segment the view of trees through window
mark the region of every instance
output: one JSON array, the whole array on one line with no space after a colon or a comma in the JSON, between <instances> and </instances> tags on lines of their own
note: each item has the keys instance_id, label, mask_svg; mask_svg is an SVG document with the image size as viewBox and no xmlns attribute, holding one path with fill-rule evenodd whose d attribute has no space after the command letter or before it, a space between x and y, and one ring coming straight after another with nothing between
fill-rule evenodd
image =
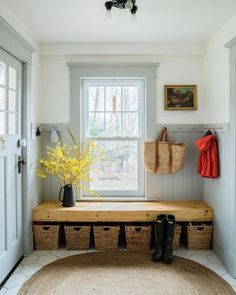
<instances>
[{"instance_id":1,"label":"view of trees through window","mask_svg":"<svg viewBox=\"0 0 236 295\"><path fill-rule=\"evenodd\" d=\"M93 180L90 185L90 188L97 191L138 191L138 166L139 160L138 155L139 147L139 143L141 135L140 120L141 94L140 83L131 82L123 83L108 83L101 81L101 83L89 83L86 88L87 112L87 137L94 140L98 146L105 150L106 159L97 163L92 167L90 175Z\"/></svg>"}]
</instances>

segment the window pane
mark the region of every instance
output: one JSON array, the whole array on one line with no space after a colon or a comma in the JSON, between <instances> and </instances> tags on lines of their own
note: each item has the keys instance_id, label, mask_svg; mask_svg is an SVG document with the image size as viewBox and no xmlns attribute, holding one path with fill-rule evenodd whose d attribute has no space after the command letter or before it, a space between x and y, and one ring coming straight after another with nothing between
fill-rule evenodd
<instances>
[{"instance_id":1,"label":"window pane","mask_svg":"<svg viewBox=\"0 0 236 295\"><path fill-rule=\"evenodd\" d=\"M88 87L89 101L89 111L95 111L93 112L100 111L104 111L104 87Z\"/></svg>"},{"instance_id":2,"label":"window pane","mask_svg":"<svg viewBox=\"0 0 236 295\"><path fill-rule=\"evenodd\" d=\"M95 113L90 112L89 115L89 120L88 125L89 131L88 129L89 135L90 136L94 137L99 136L103 136L104 134L104 114L102 113Z\"/></svg>"},{"instance_id":3,"label":"window pane","mask_svg":"<svg viewBox=\"0 0 236 295\"><path fill-rule=\"evenodd\" d=\"M16 89L16 70L10 67L9 68L9 88L14 89Z\"/></svg>"},{"instance_id":4,"label":"window pane","mask_svg":"<svg viewBox=\"0 0 236 295\"><path fill-rule=\"evenodd\" d=\"M105 136L111 137L114 136L121 136L121 114L119 113L115 113L109 112L111 113L106 113L105 118Z\"/></svg>"},{"instance_id":5,"label":"window pane","mask_svg":"<svg viewBox=\"0 0 236 295\"><path fill-rule=\"evenodd\" d=\"M123 99L124 107L124 111L138 111L139 105L139 88L136 86L127 86L123 88L123 94L124 98Z\"/></svg>"},{"instance_id":6,"label":"window pane","mask_svg":"<svg viewBox=\"0 0 236 295\"><path fill-rule=\"evenodd\" d=\"M5 121L5 113L1 112L0 113L0 135L4 135L5 133L5 124L6 126Z\"/></svg>"},{"instance_id":7,"label":"window pane","mask_svg":"<svg viewBox=\"0 0 236 295\"><path fill-rule=\"evenodd\" d=\"M97 146L103 148L106 152L106 160L98 162L92 167L90 175L93 180L90 184L91 189L97 191L101 190L108 191L130 191L138 189L138 178L137 141L106 141L104 142L96 142Z\"/></svg>"},{"instance_id":8,"label":"window pane","mask_svg":"<svg viewBox=\"0 0 236 295\"><path fill-rule=\"evenodd\" d=\"M124 136L137 137L139 135L138 120L138 113L124 113L124 128L123 130Z\"/></svg>"},{"instance_id":9,"label":"window pane","mask_svg":"<svg viewBox=\"0 0 236 295\"><path fill-rule=\"evenodd\" d=\"M2 62L0 60L0 83L1 85L5 85L6 68L6 65Z\"/></svg>"},{"instance_id":10,"label":"window pane","mask_svg":"<svg viewBox=\"0 0 236 295\"><path fill-rule=\"evenodd\" d=\"M113 112L121 111L121 87L112 86L110 87L106 87L106 111Z\"/></svg>"},{"instance_id":11,"label":"window pane","mask_svg":"<svg viewBox=\"0 0 236 295\"><path fill-rule=\"evenodd\" d=\"M9 134L16 134L16 114L12 113L9 113L8 128Z\"/></svg>"},{"instance_id":12,"label":"window pane","mask_svg":"<svg viewBox=\"0 0 236 295\"><path fill-rule=\"evenodd\" d=\"M0 110L4 110L5 108L5 92L4 88L1 88L0 86Z\"/></svg>"},{"instance_id":13,"label":"window pane","mask_svg":"<svg viewBox=\"0 0 236 295\"><path fill-rule=\"evenodd\" d=\"M9 90L8 104L8 108L10 112L11 111L15 112L16 110L16 92L12 90Z\"/></svg>"}]
</instances>

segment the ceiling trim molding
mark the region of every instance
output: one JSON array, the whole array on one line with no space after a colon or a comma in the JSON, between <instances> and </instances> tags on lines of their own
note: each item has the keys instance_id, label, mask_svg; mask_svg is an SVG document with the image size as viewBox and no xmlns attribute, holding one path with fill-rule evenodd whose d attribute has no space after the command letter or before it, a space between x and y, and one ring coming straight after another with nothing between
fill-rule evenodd
<instances>
[{"instance_id":1,"label":"ceiling trim molding","mask_svg":"<svg viewBox=\"0 0 236 295\"><path fill-rule=\"evenodd\" d=\"M0 47L17 58L21 61L26 62L31 62L32 56L32 54L35 50L35 48L27 41L11 26L0 16Z\"/></svg>"},{"instance_id":2,"label":"ceiling trim molding","mask_svg":"<svg viewBox=\"0 0 236 295\"><path fill-rule=\"evenodd\" d=\"M144 43L132 42L128 43L120 42L81 42L49 42L47 43L40 43L39 47L39 51L41 55L191 55L204 56L206 52L206 43Z\"/></svg>"}]
</instances>

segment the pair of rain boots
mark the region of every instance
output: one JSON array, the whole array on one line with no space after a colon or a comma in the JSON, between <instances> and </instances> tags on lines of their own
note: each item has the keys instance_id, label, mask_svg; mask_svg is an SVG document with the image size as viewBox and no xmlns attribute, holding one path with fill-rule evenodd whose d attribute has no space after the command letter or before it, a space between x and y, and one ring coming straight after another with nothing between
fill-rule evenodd
<instances>
[{"instance_id":1,"label":"pair of rain boots","mask_svg":"<svg viewBox=\"0 0 236 295\"><path fill-rule=\"evenodd\" d=\"M155 227L155 251L152 256L152 260L156 262L160 261L161 260L165 263L171 263L172 259L172 244L174 235L175 225L175 216L171 215L159 215L156 220Z\"/></svg>"}]
</instances>

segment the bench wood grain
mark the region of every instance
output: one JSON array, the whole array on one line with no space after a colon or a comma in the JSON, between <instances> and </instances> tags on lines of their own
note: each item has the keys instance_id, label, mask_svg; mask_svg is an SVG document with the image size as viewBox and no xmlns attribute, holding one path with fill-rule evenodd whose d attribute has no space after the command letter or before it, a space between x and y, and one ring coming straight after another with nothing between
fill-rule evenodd
<instances>
[{"instance_id":1,"label":"bench wood grain","mask_svg":"<svg viewBox=\"0 0 236 295\"><path fill-rule=\"evenodd\" d=\"M182 201L160 202L147 201L143 202L128 202L124 201L112 202L96 202L81 202L77 202L75 207L66 208L62 206L60 202L44 202L35 208L34 207L32 215L33 221L56 222L151 222L155 221L156 216L160 214L170 214L175 215L177 221L213 221L213 210L203 201Z\"/></svg>"}]
</instances>

